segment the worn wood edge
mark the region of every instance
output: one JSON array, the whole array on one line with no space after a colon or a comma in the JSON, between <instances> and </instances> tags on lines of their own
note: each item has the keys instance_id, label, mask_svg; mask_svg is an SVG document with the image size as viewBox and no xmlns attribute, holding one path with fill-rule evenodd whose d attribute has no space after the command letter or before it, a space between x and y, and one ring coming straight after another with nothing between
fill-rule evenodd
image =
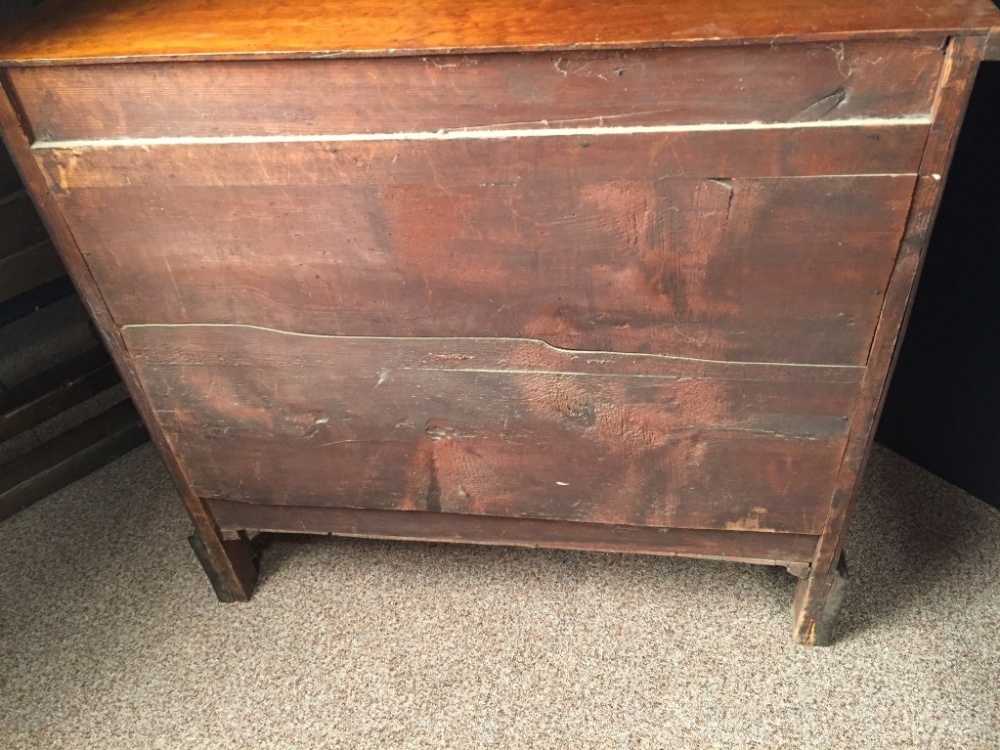
<instances>
[{"instance_id":1,"label":"worn wood edge","mask_svg":"<svg viewBox=\"0 0 1000 750\"><path fill-rule=\"evenodd\" d=\"M249 544L245 553L238 549L240 542L223 542L201 500L193 492L176 458L171 451L158 421L127 354L124 342L104 299L66 222L59 212L40 167L31 153L31 134L13 96L11 84L6 72L0 69L0 135L29 193L33 198L40 217L73 281L75 287L116 366L150 435L177 487L189 515L205 542L207 553L217 569L225 571L225 582L234 599L248 599L257 577L239 562L242 556L250 556Z\"/></svg>"},{"instance_id":2,"label":"worn wood edge","mask_svg":"<svg viewBox=\"0 0 1000 750\"><path fill-rule=\"evenodd\" d=\"M846 594L849 583L848 570L845 557L841 554L838 563L829 575L820 577L811 576L802 578L797 585L793 606L793 637L796 642L809 646L828 646L833 642L839 612Z\"/></svg>"},{"instance_id":3,"label":"worn wood edge","mask_svg":"<svg viewBox=\"0 0 1000 750\"><path fill-rule=\"evenodd\" d=\"M987 61L1000 61L1000 26L991 29L986 42L983 59Z\"/></svg>"},{"instance_id":4,"label":"worn wood edge","mask_svg":"<svg viewBox=\"0 0 1000 750\"><path fill-rule=\"evenodd\" d=\"M986 26L962 28L948 25L918 30L908 29L884 29L880 30L809 32L733 37L694 37L674 40L563 42L548 44L525 44L405 47L320 49L250 50L223 52L199 52L193 48L169 53L125 54L96 54L92 56L28 56L6 51L7 44L0 40L0 67L42 67L134 63L176 63L226 61L393 58L522 53L546 53L568 51L611 51L625 49L632 51L699 47L750 46L773 46L782 44L835 43L862 41L937 40L955 35L984 36L990 32Z\"/></svg>"},{"instance_id":5,"label":"worn wood edge","mask_svg":"<svg viewBox=\"0 0 1000 750\"><path fill-rule=\"evenodd\" d=\"M232 591L224 576L220 575L218 568L213 563L211 553L201 534L195 532L189 536L189 543L196 557L202 566L218 600L223 603L244 602L249 600L251 592L259 573L259 549L251 546L245 535L241 532L229 538L223 538L222 544L236 561L242 578L250 584L241 591Z\"/></svg>"},{"instance_id":6,"label":"worn wood edge","mask_svg":"<svg viewBox=\"0 0 1000 750\"><path fill-rule=\"evenodd\" d=\"M0 467L0 519L6 518L58 489L79 479L145 442L148 438L146 430L131 402L125 400L96 416L17 457Z\"/></svg>"},{"instance_id":7,"label":"worn wood edge","mask_svg":"<svg viewBox=\"0 0 1000 750\"><path fill-rule=\"evenodd\" d=\"M98 346L48 369L0 395L0 442L38 425L66 409L80 403L118 383L120 379L104 349Z\"/></svg>"},{"instance_id":8,"label":"worn wood edge","mask_svg":"<svg viewBox=\"0 0 1000 750\"><path fill-rule=\"evenodd\" d=\"M858 484L871 450L875 430L913 302L913 295L929 242L931 229L942 195L945 175L949 166L985 43L983 35L955 38L950 42L935 104L935 123L929 135L910 211L896 263L891 276L873 341L857 407L851 420L852 432L847 441L828 516L812 565L812 575L829 576L841 558L845 539L859 488Z\"/></svg>"},{"instance_id":9,"label":"worn wood edge","mask_svg":"<svg viewBox=\"0 0 1000 750\"><path fill-rule=\"evenodd\" d=\"M65 271L54 247L49 240L31 245L13 254L0 259L0 302L8 300L43 284L65 275Z\"/></svg>"},{"instance_id":10,"label":"worn wood edge","mask_svg":"<svg viewBox=\"0 0 1000 750\"><path fill-rule=\"evenodd\" d=\"M305 533L367 538L561 549L598 552L629 553L727 560L800 569L812 559L818 537L804 534L645 527L580 522L392 510L333 508L310 506L271 506L217 499L206 499L206 504L222 532L241 530L300 534Z\"/></svg>"}]
</instances>

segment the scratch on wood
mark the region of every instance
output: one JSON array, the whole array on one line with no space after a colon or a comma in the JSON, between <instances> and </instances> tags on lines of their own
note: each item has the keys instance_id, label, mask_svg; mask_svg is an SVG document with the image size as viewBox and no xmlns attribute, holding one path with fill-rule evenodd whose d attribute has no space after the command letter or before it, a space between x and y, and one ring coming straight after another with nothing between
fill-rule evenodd
<instances>
[{"instance_id":1,"label":"scratch on wood","mask_svg":"<svg viewBox=\"0 0 1000 750\"><path fill-rule=\"evenodd\" d=\"M344 439L321 444L320 447L328 447L336 445L352 443L393 443L406 442L406 441L383 439Z\"/></svg>"},{"instance_id":2,"label":"scratch on wood","mask_svg":"<svg viewBox=\"0 0 1000 750\"><path fill-rule=\"evenodd\" d=\"M306 429L300 438L303 440L307 440L316 436L320 431L322 427L330 422L330 418L322 413L315 417L310 425Z\"/></svg>"},{"instance_id":3,"label":"scratch on wood","mask_svg":"<svg viewBox=\"0 0 1000 750\"><path fill-rule=\"evenodd\" d=\"M839 87L830 93L822 97L803 109L796 115L792 118L792 121L799 121L805 119L822 119L841 106L847 101L848 95L846 91L843 87Z\"/></svg>"},{"instance_id":4,"label":"scratch on wood","mask_svg":"<svg viewBox=\"0 0 1000 750\"><path fill-rule=\"evenodd\" d=\"M429 480L426 498L426 510L433 512L441 512L441 493L435 455L433 450L428 453L428 466Z\"/></svg>"},{"instance_id":5,"label":"scratch on wood","mask_svg":"<svg viewBox=\"0 0 1000 750\"><path fill-rule=\"evenodd\" d=\"M852 72L848 66L847 70L844 69L845 61L845 48L843 42L839 42L828 47L834 54L837 65L838 71L843 78L848 78Z\"/></svg>"},{"instance_id":6,"label":"scratch on wood","mask_svg":"<svg viewBox=\"0 0 1000 750\"><path fill-rule=\"evenodd\" d=\"M726 208L726 213L724 225L728 226L731 215L733 201L735 190L733 181L729 179L717 178L713 178L708 181L718 185L719 185L726 189L728 192Z\"/></svg>"},{"instance_id":7,"label":"scratch on wood","mask_svg":"<svg viewBox=\"0 0 1000 750\"><path fill-rule=\"evenodd\" d=\"M473 438L478 436L474 432L463 432L453 427L439 425L429 421L425 428L425 432L431 440Z\"/></svg>"}]
</instances>

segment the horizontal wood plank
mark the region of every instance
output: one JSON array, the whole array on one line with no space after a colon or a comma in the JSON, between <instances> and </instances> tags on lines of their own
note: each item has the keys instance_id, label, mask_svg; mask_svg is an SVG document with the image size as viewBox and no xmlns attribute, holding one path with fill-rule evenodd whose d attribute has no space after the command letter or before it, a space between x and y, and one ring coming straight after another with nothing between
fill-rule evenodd
<instances>
[{"instance_id":1,"label":"horizontal wood plank","mask_svg":"<svg viewBox=\"0 0 1000 750\"><path fill-rule=\"evenodd\" d=\"M779 46L740 46L710 49L677 49L642 52L565 52L531 55L482 55L381 60L323 60L247 63L215 62L183 66L160 64L87 66L16 69L9 73L36 140L49 141L129 137L336 134L426 131L497 127L555 127L571 125L687 125L707 123L774 122L927 116L943 60L939 40Z\"/></svg>"},{"instance_id":2,"label":"horizontal wood plank","mask_svg":"<svg viewBox=\"0 0 1000 750\"><path fill-rule=\"evenodd\" d=\"M707 4L699 0L621 0L612 5L561 0L535 3L524 0L427 0L410 3L386 0L254 0L173 0L167 3L150 0L48 0L0 46L0 60L41 63L70 60L119 62L121 58L168 59L234 56L257 59L270 55L403 55L442 51L485 51L572 48L642 47L758 41L771 44L795 40L834 41L866 36L947 35L966 32L984 34L1000 20L989 0L925 0L917 5L909 0L840 0L734 0Z\"/></svg>"},{"instance_id":3,"label":"horizontal wood plank","mask_svg":"<svg viewBox=\"0 0 1000 750\"><path fill-rule=\"evenodd\" d=\"M862 370L858 368L777 366L706 362L658 356L563 351L531 340L333 337L300 335L240 326L153 326L127 326L122 333L162 428L198 496L267 504L412 510L633 525L817 533L825 516Z\"/></svg>"},{"instance_id":4,"label":"horizontal wood plank","mask_svg":"<svg viewBox=\"0 0 1000 750\"><path fill-rule=\"evenodd\" d=\"M40 424L72 406L76 405L118 383L119 378L107 354L102 347L94 347L86 352L65 361L0 394L0 441L4 441L17 434Z\"/></svg>"},{"instance_id":5,"label":"horizontal wood plank","mask_svg":"<svg viewBox=\"0 0 1000 750\"><path fill-rule=\"evenodd\" d=\"M222 500L209 500L207 506L222 530L248 529L299 534L306 528L311 533L415 541L498 545L660 555L732 560L773 565L801 564L810 562L815 550L816 536L746 531L719 531L608 525L439 513L433 514L339 508L266 506Z\"/></svg>"},{"instance_id":6,"label":"horizontal wood plank","mask_svg":"<svg viewBox=\"0 0 1000 750\"><path fill-rule=\"evenodd\" d=\"M65 432L0 467L0 521L53 492L88 474L146 441L149 436L130 401L124 401L97 416Z\"/></svg>"},{"instance_id":7,"label":"horizontal wood plank","mask_svg":"<svg viewBox=\"0 0 1000 750\"><path fill-rule=\"evenodd\" d=\"M118 323L239 323L325 334L372 335L528 336L565 348L662 353L724 360L864 364L900 239L915 178L911 175L782 178L734 176L783 171L793 159L795 135L787 131L769 145L759 132L752 144L735 131L687 141L688 136L516 139L504 141L275 145L232 148L202 146L38 152L60 190L57 199ZM802 161L849 150L855 135L832 128ZM871 141L873 161L885 160L876 147L900 136L894 128ZM835 159L824 167L847 170L851 165Z\"/></svg>"},{"instance_id":8,"label":"horizontal wood plank","mask_svg":"<svg viewBox=\"0 0 1000 750\"><path fill-rule=\"evenodd\" d=\"M343 136L145 139L36 143L33 152L55 193L87 187L178 186L217 186L262 185L285 186L425 184L432 176L445 183L517 185L537 170L573 176L580 180L607 179L610 174L623 181L669 177L784 177L917 173L929 129L929 120L861 121L836 123L746 124L693 127L620 128L613 126L562 128L495 129L484 131L361 134L354 138Z\"/></svg>"},{"instance_id":9,"label":"horizontal wood plank","mask_svg":"<svg viewBox=\"0 0 1000 750\"><path fill-rule=\"evenodd\" d=\"M0 303L28 291L67 274L56 250L50 241L47 240L0 259Z\"/></svg>"},{"instance_id":10,"label":"horizontal wood plank","mask_svg":"<svg viewBox=\"0 0 1000 750\"><path fill-rule=\"evenodd\" d=\"M43 242L47 239L44 227L27 193L21 190L0 198L0 259L3 259L33 245Z\"/></svg>"}]
</instances>

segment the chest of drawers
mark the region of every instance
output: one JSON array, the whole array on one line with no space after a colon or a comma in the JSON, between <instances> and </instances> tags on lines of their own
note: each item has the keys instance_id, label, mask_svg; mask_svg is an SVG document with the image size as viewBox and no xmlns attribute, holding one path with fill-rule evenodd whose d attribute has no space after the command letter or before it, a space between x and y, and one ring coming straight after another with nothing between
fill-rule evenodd
<instances>
[{"instance_id":1,"label":"chest of drawers","mask_svg":"<svg viewBox=\"0 0 1000 750\"><path fill-rule=\"evenodd\" d=\"M794 636L805 644L829 642L843 584L842 546L856 487L971 82L997 16L986 0L914 10L905 2L666 3L625 0L621 4L440 2L394 5L358 1L121 3L95 0L49 5L5 44L0 122L34 197L166 460L195 524L193 543L222 600L249 599L257 571L248 531L304 532L712 557L786 566L799 577Z\"/></svg>"}]
</instances>

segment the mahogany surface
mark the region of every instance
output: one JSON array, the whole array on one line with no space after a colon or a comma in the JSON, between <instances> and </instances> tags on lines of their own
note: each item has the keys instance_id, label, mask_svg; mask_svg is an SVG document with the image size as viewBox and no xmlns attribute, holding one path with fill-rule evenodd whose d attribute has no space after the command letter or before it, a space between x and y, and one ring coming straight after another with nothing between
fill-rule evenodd
<instances>
[{"instance_id":1,"label":"mahogany surface","mask_svg":"<svg viewBox=\"0 0 1000 750\"><path fill-rule=\"evenodd\" d=\"M194 547L221 600L247 600L257 573L248 531L304 532L709 557L784 565L802 577L795 603L795 638L810 645L830 642L847 578L841 553L857 486L974 74L999 17L987 0L910 2L624 0L614 4L498 2L400 3L93 0L47 4L0 49L0 125L31 193L168 464L195 525Z\"/></svg>"},{"instance_id":2,"label":"mahogany surface","mask_svg":"<svg viewBox=\"0 0 1000 750\"><path fill-rule=\"evenodd\" d=\"M16 68L8 72L39 141L57 141L128 137L135 138L278 135L323 135L502 128L562 128L570 126L691 125L709 123L842 121L860 117L891 118L928 116L943 61L940 36L927 40L678 48L653 50L557 51L537 55L503 54L368 59L225 61L179 67L172 63L118 64Z\"/></svg>"},{"instance_id":3,"label":"mahogany surface","mask_svg":"<svg viewBox=\"0 0 1000 750\"><path fill-rule=\"evenodd\" d=\"M613 0L598 3L573 0L424 0L415 3L396 0L117 0L51 0L4 45L3 57L24 64L44 64L59 61L106 61L121 58L162 58L228 56L408 55L425 52L518 51L591 48L630 49L671 45L709 45L798 41L837 41L861 37L904 38L958 34L984 35L999 22L990 0L931 0L914 4L911 0L715 0Z\"/></svg>"},{"instance_id":4,"label":"mahogany surface","mask_svg":"<svg viewBox=\"0 0 1000 750\"><path fill-rule=\"evenodd\" d=\"M160 421L198 495L281 505L366 507L689 528L770 530L818 534L826 517L823 499L831 493L848 429L844 416L858 387L861 369L744 365L647 356L559 350L523 339L402 338L305 336L238 326L189 326L181 328L127 325L124 335L146 389L170 408L161 412Z\"/></svg>"}]
</instances>

